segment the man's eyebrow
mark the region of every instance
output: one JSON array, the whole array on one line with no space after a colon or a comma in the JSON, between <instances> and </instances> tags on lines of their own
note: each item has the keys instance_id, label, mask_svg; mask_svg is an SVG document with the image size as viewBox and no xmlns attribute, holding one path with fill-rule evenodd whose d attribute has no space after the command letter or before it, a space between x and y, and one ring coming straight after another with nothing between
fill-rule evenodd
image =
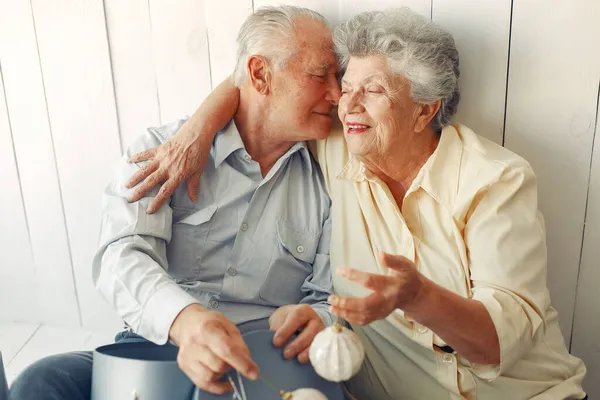
<instances>
[{"instance_id":1,"label":"man's eyebrow","mask_svg":"<svg viewBox=\"0 0 600 400\"><path fill-rule=\"evenodd\" d=\"M337 65L326 63L322 63L315 67L318 69L323 69L327 70L331 69L331 68L336 66Z\"/></svg>"}]
</instances>

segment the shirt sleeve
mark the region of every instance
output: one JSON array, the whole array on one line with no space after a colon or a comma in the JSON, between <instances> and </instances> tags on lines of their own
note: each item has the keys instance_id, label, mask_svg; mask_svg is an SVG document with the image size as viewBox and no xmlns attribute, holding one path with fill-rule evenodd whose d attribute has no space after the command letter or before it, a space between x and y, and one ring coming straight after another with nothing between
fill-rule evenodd
<instances>
[{"instance_id":1,"label":"shirt sleeve","mask_svg":"<svg viewBox=\"0 0 600 400\"><path fill-rule=\"evenodd\" d=\"M128 164L128 159L133 153L161 144L153 133L149 132L134 143L118 164L116 176L105 189L102 195L102 215L100 239L100 245L93 262L93 280L96 288L104 298L136 333L157 344L167 343L170 328L174 320L183 308L197 301L177 285L167 274L168 268L166 253L166 247L171 238L172 211L168 204L163 205L155 214L147 214L146 209L158 191L158 187L138 202L130 203L126 199L132 192L124 188L124 182L144 164Z\"/></svg>"},{"instance_id":2,"label":"shirt sleeve","mask_svg":"<svg viewBox=\"0 0 600 400\"><path fill-rule=\"evenodd\" d=\"M334 321L334 317L329 312L330 305L327 300L329 296L333 293L333 289L330 265L330 260L331 222L331 207L323 227L316 254L312 273L307 277L300 289L305 293L305 297L299 302L302 304L309 304L319 315L326 326L332 325Z\"/></svg>"},{"instance_id":3,"label":"shirt sleeve","mask_svg":"<svg viewBox=\"0 0 600 400\"><path fill-rule=\"evenodd\" d=\"M474 207L465 227L465 241L468 249L471 278L473 287L472 298L481 302L489 313L496 329L500 344L501 360L499 365L473 365L474 373L483 379L492 380L511 368L522 356L530 351L539 337L536 333L542 327L545 310L550 305L546 287L547 261L544 224L537 208L537 182L530 166L506 169L498 180L475 198Z\"/></svg>"}]
</instances>

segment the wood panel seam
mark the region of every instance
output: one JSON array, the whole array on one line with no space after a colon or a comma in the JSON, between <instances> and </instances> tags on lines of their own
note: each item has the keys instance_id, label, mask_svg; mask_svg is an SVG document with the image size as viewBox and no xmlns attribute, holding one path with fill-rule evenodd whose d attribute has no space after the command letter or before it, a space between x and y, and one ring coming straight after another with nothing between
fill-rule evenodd
<instances>
[{"instance_id":1,"label":"wood panel seam","mask_svg":"<svg viewBox=\"0 0 600 400\"><path fill-rule=\"evenodd\" d=\"M81 307L77 287L77 281L75 275L72 250L69 231L66 216L64 202L63 189L56 156L56 151L52 126L50 118L44 73L43 71L35 18L35 14L33 8L32 0L29 1L30 6L31 16L34 33L37 55L44 98L44 102L46 110L47 120L53 159L55 168L63 222L66 238L66 242L68 251L70 268L77 310L79 325L82 326L83 320Z\"/></svg>"}]
</instances>

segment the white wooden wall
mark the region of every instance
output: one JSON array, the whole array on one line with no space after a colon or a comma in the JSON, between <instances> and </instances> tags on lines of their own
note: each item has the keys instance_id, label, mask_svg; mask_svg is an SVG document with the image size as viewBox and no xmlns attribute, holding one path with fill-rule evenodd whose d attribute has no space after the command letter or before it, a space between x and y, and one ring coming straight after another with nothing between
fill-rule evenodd
<instances>
[{"instance_id":1,"label":"white wooden wall","mask_svg":"<svg viewBox=\"0 0 600 400\"><path fill-rule=\"evenodd\" d=\"M118 327L120 323L108 306L95 294L91 281L91 261L97 244L101 190L111 175L111 168L125 147L146 127L164 123L194 110L210 90L233 70L236 31L249 13L261 6L282 3L268 0L0 0L0 320L16 320L92 328ZM594 0L561 1L557 0L290 0L285 3L314 8L336 24L361 11L407 5L453 32L461 55L463 98L457 120L530 160L539 178L540 206L547 220L549 259L549 286L567 344L588 363L589 375L586 385L591 394L600 395L600 295L596 288L600 283L600 143L594 141L598 119L598 101L600 89L600 1Z\"/></svg>"}]
</instances>

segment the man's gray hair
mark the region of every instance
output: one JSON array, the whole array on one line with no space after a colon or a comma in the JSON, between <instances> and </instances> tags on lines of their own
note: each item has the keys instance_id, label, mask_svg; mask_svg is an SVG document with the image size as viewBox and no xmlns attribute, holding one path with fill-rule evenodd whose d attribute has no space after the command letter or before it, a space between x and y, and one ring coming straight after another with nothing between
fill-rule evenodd
<instances>
[{"instance_id":1,"label":"man's gray hair","mask_svg":"<svg viewBox=\"0 0 600 400\"><path fill-rule=\"evenodd\" d=\"M330 28L328 21L319 13L306 8L284 5L286 6L272 6L262 7L247 18L241 27L237 39L238 46L237 61L233 75L233 80L238 87L245 82L248 77L247 70L247 64L249 57L256 55L264 56L269 62L278 63L282 69L288 60L294 55L297 48L294 38L296 20L300 17L306 17L320 23L324 26Z\"/></svg>"},{"instance_id":2,"label":"man's gray hair","mask_svg":"<svg viewBox=\"0 0 600 400\"><path fill-rule=\"evenodd\" d=\"M421 103L432 103L441 98L441 108L431 122L432 129L438 130L449 124L457 109L460 97L458 82L460 74L459 65L459 56L452 35L441 27L407 8L400 8L384 11L365 12L355 16L338 27L334 33L334 40L341 69L345 70L351 57L363 57L371 55L382 55L386 57L392 71L405 77L411 83L411 96L414 101Z\"/></svg>"}]
</instances>

